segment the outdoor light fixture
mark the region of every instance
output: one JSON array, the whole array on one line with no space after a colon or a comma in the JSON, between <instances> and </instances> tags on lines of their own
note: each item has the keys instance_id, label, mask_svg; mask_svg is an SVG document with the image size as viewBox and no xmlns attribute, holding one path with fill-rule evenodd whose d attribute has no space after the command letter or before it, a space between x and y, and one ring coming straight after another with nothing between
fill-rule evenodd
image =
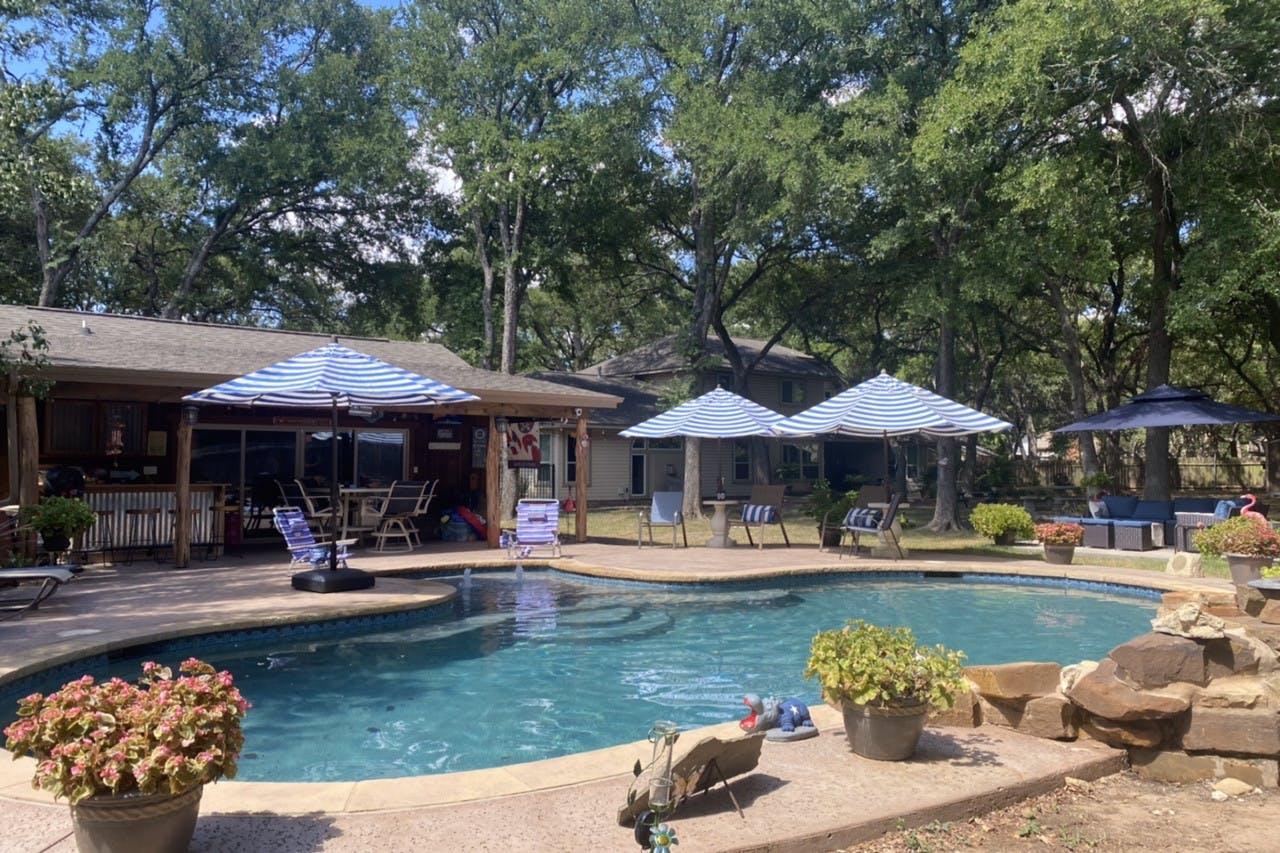
<instances>
[{"instance_id":1,"label":"outdoor light fixture","mask_svg":"<svg viewBox=\"0 0 1280 853\"><path fill-rule=\"evenodd\" d=\"M507 431L509 424L507 418L503 417L495 418L495 427L497 431L505 433Z\"/></svg>"},{"instance_id":2,"label":"outdoor light fixture","mask_svg":"<svg viewBox=\"0 0 1280 853\"><path fill-rule=\"evenodd\" d=\"M182 416L182 422L188 426L195 426L199 421L199 408L194 405L184 405L181 412Z\"/></svg>"}]
</instances>

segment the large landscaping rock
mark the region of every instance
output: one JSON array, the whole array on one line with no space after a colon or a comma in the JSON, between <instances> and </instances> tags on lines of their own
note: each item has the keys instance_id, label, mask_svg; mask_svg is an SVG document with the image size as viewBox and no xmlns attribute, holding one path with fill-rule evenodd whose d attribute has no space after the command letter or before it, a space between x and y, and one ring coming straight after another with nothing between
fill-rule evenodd
<instances>
[{"instance_id":1,"label":"large landscaping rock","mask_svg":"<svg viewBox=\"0 0 1280 853\"><path fill-rule=\"evenodd\" d=\"M1229 632L1221 638L1207 641L1204 646L1206 659L1206 673L1210 679L1240 674L1252 674L1258 672L1260 662L1259 653L1247 636L1233 632Z\"/></svg>"},{"instance_id":2,"label":"large landscaping rock","mask_svg":"<svg viewBox=\"0 0 1280 853\"><path fill-rule=\"evenodd\" d=\"M1203 568L1203 556L1197 553L1181 552L1173 555L1167 562L1165 572L1170 575L1180 577L1192 577L1197 578L1204 577Z\"/></svg>"},{"instance_id":3,"label":"large landscaping rock","mask_svg":"<svg viewBox=\"0 0 1280 853\"><path fill-rule=\"evenodd\" d=\"M1209 708L1260 709L1280 710L1280 677L1272 675L1267 677L1246 675L1215 679L1197 693L1192 702L1193 706Z\"/></svg>"},{"instance_id":4,"label":"large landscaping rock","mask_svg":"<svg viewBox=\"0 0 1280 853\"><path fill-rule=\"evenodd\" d=\"M1054 694L1034 698L1024 702L981 699L982 718L984 723L1012 728L1022 733L1048 739L1071 740L1077 736L1077 723L1078 709L1064 696Z\"/></svg>"},{"instance_id":5,"label":"large landscaping rock","mask_svg":"<svg viewBox=\"0 0 1280 853\"><path fill-rule=\"evenodd\" d=\"M1099 664L1095 661L1084 660L1079 663L1063 667L1060 674L1058 692L1066 694L1080 678L1095 670Z\"/></svg>"},{"instance_id":6,"label":"large landscaping rock","mask_svg":"<svg viewBox=\"0 0 1280 853\"><path fill-rule=\"evenodd\" d=\"M1058 690L1061 668L1057 663L1035 662L1021 662L997 665L983 665L967 667L964 674L975 686L980 695L989 699L1010 700L1023 700L1053 694Z\"/></svg>"},{"instance_id":7,"label":"large landscaping rock","mask_svg":"<svg viewBox=\"0 0 1280 853\"><path fill-rule=\"evenodd\" d=\"M928 725L974 728L982 724L982 716L979 706L979 697L974 687L970 684L967 689L957 694L952 708L946 711L929 710Z\"/></svg>"},{"instance_id":8,"label":"large landscaping rock","mask_svg":"<svg viewBox=\"0 0 1280 853\"><path fill-rule=\"evenodd\" d=\"M1188 751L1208 751L1263 756L1280 756L1280 713L1269 709L1237 709L1195 706L1181 723L1181 746Z\"/></svg>"},{"instance_id":9,"label":"large landscaping rock","mask_svg":"<svg viewBox=\"0 0 1280 853\"><path fill-rule=\"evenodd\" d=\"M1079 736L1086 737L1117 747L1158 747L1168 738L1167 725L1156 721L1141 720L1128 722L1118 722L1097 717L1081 711L1078 727Z\"/></svg>"},{"instance_id":10,"label":"large landscaping rock","mask_svg":"<svg viewBox=\"0 0 1280 853\"><path fill-rule=\"evenodd\" d=\"M1206 612L1200 604L1195 602L1189 602L1179 606L1173 610L1161 609L1151 621L1152 631L1196 639L1207 639L1223 637L1226 625L1222 618Z\"/></svg>"},{"instance_id":11,"label":"large landscaping rock","mask_svg":"<svg viewBox=\"0 0 1280 853\"><path fill-rule=\"evenodd\" d=\"M1280 599L1268 599L1265 603L1258 615L1258 619L1264 623L1273 624L1280 624Z\"/></svg>"},{"instance_id":12,"label":"large landscaping rock","mask_svg":"<svg viewBox=\"0 0 1280 853\"><path fill-rule=\"evenodd\" d=\"M1100 662L1095 670L1078 679L1067 693L1068 698L1094 715L1115 721L1125 721L1173 717L1188 710L1195 686L1187 684L1177 684L1156 690L1138 690L1118 677L1116 661L1108 658Z\"/></svg>"},{"instance_id":13,"label":"large landscaping rock","mask_svg":"<svg viewBox=\"0 0 1280 853\"><path fill-rule=\"evenodd\" d=\"M1276 787L1280 780L1280 765L1273 759L1227 757L1211 755L1189 755L1181 751L1134 748L1129 751L1131 767L1139 776L1161 782L1186 783L1207 779L1224 778L1237 779L1257 787Z\"/></svg>"},{"instance_id":14,"label":"large landscaping rock","mask_svg":"<svg viewBox=\"0 0 1280 853\"><path fill-rule=\"evenodd\" d=\"M1197 589L1172 591L1163 593L1161 611L1173 611L1187 603L1196 603L1204 613L1228 619L1242 615L1237 605L1234 592L1229 590L1209 590Z\"/></svg>"},{"instance_id":15,"label":"large landscaping rock","mask_svg":"<svg viewBox=\"0 0 1280 853\"><path fill-rule=\"evenodd\" d=\"M1135 638L1111 650L1109 657L1115 661L1123 678L1138 688L1159 687L1175 682L1188 682L1201 685L1207 683L1206 666L1206 649L1202 642L1180 636L1158 633L1148 633Z\"/></svg>"},{"instance_id":16,"label":"large landscaping rock","mask_svg":"<svg viewBox=\"0 0 1280 853\"><path fill-rule=\"evenodd\" d=\"M1260 591L1246 585L1239 585L1234 588L1237 607L1246 614L1255 617L1259 616L1265 606L1267 600Z\"/></svg>"}]
</instances>

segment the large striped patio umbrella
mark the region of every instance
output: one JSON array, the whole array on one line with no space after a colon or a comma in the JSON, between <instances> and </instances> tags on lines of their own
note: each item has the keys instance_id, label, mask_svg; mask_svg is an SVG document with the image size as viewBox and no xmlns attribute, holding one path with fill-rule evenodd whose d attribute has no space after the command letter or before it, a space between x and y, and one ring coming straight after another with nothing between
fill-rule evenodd
<instances>
[{"instance_id":1,"label":"large striped patio umbrella","mask_svg":"<svg viewBox=\"0 0 1280 853\"><path fill-rule=\"evenodd\" d=\"M1012 425L917 386L898 380L883 371L878 375L776 424L773 431L782 435L807 435L834 434L858 437L878 437L884 440L887 478L888 472L888 438L911 435L935 438L965 436L1011 429Z\"/></svg>"},{"instance_id":2,"label":"large striped patio umbrella","mask_svg":"<svg viewBox=\"0 0 1280 853\"><path fill-rule=\"evenodd\" d=\"M772 435L771 428L783 420L784 416L732 392L718 388L622 431L620 436L632 438L665 438L678 436L716 439Z\"/></svg>"},{"instance_id":3,"label":"large striped patio umbrella","mask_svg":"<svg viewBox=\"0 0 1280 853\"><path fill-rule=\"evenodd\" d=\"M415 408L479 400L476 396L443 383L408 371L338 344L331 343L187 396L183 400L193 403L331 410L332 423L332 465L330 493L335 535L339 527L339 496L338 411L356 408ZM337 569L337 547L330 547L330 572Z\"/></svg>"}]
</instances>

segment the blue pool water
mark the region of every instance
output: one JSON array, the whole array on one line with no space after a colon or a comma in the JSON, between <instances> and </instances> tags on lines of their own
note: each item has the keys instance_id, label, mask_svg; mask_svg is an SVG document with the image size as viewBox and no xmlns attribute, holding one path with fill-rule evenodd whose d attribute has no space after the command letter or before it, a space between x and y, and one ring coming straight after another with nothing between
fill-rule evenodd
<instances>
[{"instance_id":1,"label":"blue pool water","mask_svg":"<svg viewBox=\"0 0 1280 853\"><path fill-rule=\"evenodd\" d=\"M246 749L238 779L256 781L328 781L440 773L534 760L641 739L655 719L668 718L690 727L739 718L744 691L817 700L816 685L802 678L811 634L853 618L911 626L921 640L962 649L974 663L1095 658L1146 628L1157 602L1147 598L1062 587L976 582L972 579L921 580L838 576L743 586L670 587L590 581L548 572L501 573L444 579L463 588L452 609L361 632L322 631L310 636L156 650L76 670L135 677L142 659L174 663L193 653L231 671L254 706L246 720Z\"/></svg>"}]
</instances>

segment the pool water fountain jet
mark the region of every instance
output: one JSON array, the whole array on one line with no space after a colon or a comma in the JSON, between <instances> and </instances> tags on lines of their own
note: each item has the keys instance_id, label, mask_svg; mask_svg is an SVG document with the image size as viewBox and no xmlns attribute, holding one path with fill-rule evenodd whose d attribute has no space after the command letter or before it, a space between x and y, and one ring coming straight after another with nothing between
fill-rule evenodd
<instances>
[{"instance_id":1,"label":"pool water fountain jet","mask_svg":"<svg viewBox=\"0 0 1280 853\"><path fill-rule=\"evenodd\" d=\"M524 570L523 565L518 563L515 569L515 578L518 583L522 584L524 579Z\"/></svg>"}]
</instances>

